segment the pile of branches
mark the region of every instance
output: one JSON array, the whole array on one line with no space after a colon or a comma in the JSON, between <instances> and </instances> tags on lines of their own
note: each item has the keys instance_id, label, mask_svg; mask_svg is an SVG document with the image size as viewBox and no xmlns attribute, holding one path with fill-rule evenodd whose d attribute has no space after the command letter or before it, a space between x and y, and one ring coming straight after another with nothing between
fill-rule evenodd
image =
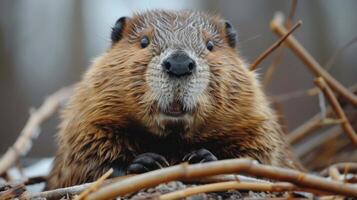
<instances>
[{"instance_id":1,"label":"pile of branches","mask_svg":"<svg viewBox=\"0 0 357 200\"><path fill-rule=\"evenodd\" d=\"M263 84L267 84L283 53L283 49L288 47L307 67L315 77L314 82L316 87L306 92L311 95L318 94L321 106L321 112L287 135L288 140L297 151L297 154L306 166L316 173L310 173L261 164L249 159L232 159L192 165L185 163L137 175L125 176L107 180L113 171L111 169L95 182L64 188L36 193L27 192L26 186L46 181L45 177L37 177L25 178L19 181L9 180L7 173L11 167L16 167L20 157L26 156L34 139L38 136L40 125L53 114L71 96L72 87L64 88L47 98L44 103L39 109L32 112L30 118L14 145L0 158L0 175L7 182L0 184L0 199L18 198L23 199L111 199L119 197L128 199L133 198L140 199L181 199L195 195L231 191L245 192L250 191L272 194L276 197L290 198L295 197L331 199L350 197L357 198L357 162L339 162L349 160L357 160L351 156L356 155L357 136L355 132L357 117L356 108L357 104L356 87L346 88L329 74L304 48L295 37L291 35L302 23L298 22L292 27L293 15L296 5L296 1L293 2L289 16L285 24L281 13L275 15L271 23L271 29L281 38L256 59L251 66L251 70L255 70L260 63L272 52L284 43L264 77ZM157 192L149 193L148 188L156 187L161 184L166 184L172 181L179 181L187 185L183 187L177 187L172 191ZM324 100L329 101L329 108L324 105ZM140 190L144 195L135 196ZM273 102L277 100L272 98Z\"/></svg>"}]
</instances>

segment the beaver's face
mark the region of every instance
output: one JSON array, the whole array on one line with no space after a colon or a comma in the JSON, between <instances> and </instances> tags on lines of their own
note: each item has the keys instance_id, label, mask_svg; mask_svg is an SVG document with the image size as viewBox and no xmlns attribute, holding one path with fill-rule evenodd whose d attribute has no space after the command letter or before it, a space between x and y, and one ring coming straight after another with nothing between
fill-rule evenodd
<instances>
[{"instance_id":1,"label":"beaver's face","mask_svg":"<svg viewBox=\"0 0 357 200\"><path fill-rule=\"evenodd\" d=\"M113 30L112 37L114 44L123 37L127 37L127 41L138 47L136 57L144 56L147 63L146 69L142 71L142 77L147 84L144 93L139 95L139 102L137 106L144 110L141 120L152 132L161 135L165 135L175 132L185 133L190 131L193 127L203 123L206 115L213 111L216 101L212 93L214 88L214 83L213 79L217 79L214 72L228 66L222 66L222 62L228 64L235 61L224 62L229 56L221 54L228 51L234 52L236 36L230 24L217 17L213 17L203 13L185 12L170 12L156 11L137 15L132 18L121 18L117 23Z\"/></svg>"}]
</instances>

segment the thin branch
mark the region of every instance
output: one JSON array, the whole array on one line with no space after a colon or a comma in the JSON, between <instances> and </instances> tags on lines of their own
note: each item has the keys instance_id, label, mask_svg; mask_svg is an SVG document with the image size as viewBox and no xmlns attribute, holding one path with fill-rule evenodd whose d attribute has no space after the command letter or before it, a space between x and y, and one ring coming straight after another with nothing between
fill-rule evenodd
<instances>
[{"instance_id":1,"label":"thin branch","mask_svg":"<svg viewBox=\"0 0 357 200\"><path fill-rule=\"evenodd\" d=\"M280 103L286 101L297 98L307 96L312 96L316 95L319 90L317 89L319 88L314 87L314 88L302 90L299 90L290 92L277 95L272 96L271 98Z\"/></svg>"},{"instance_id":2,"label":"thin branch","mask_svg":"<svg viewBox=\"0 0 357 200\"><path fill-rule=\"evenodd\" d=\"M351 162L344 162L342 163L337 163L332 165L325 169L320 172L321 177L322 176L326 176L328 175L328 171L329 167L333 167L337 168L340 172L346 170L344 169L348 168L350 173L357 173L357 163Z\"/></svg>"},{"instance_id":3,"label":"thin branch","mask_svg":"<svg viewBox=\"0 0 357 200\"><path fill-rule=\"evenodd\" d=\"M320 114L318 114L316 115L306 122L298 127L290 133L287 135L287 139L290 144L295 144L297 143L303 139L310 133L316 130L321 127L321 118Z\"/></svg>"},{"instance_id":4,"label":"thin branch","mask_svg":"<svg viewBox=\"0 0 357 200\"><path fill-rule=\"evenodd\" d=\"M280 64L282 60L285 47L286 46L282 46L278 51L274 57L272 62L265 73L262 81L264 88L266 88L272 77L274 72L279 64ZM289 29L290 29L292 25L293 20L297 6L297 0L292 0L292 1L289 12L287 22L286 20L285 27Z\"/></svg>"},{"instance_id":5,"label":"thin branch","mask_svg":"<svg viewBox=\"0 0 357 200\"><path fill-rule=\"evenodd\" d=\"M295 149L295 152L298 157L303 158L308 155L312 153L311 152L318 148L322 145L330 142L336 140L342 133L342 131L340 127L338 126L336 126L319 135L318 136L308 140L306 142L302 143L302 145Z\"/></svg>"},{"instance_id":6,"label":"thin branch","mask_svg":"<svg viewBox=\"0 0 357 200\"><path fill-rule=\"evenodd\" d=\"M292 24L295 14L297 6L297 0L292 0L292 1L289 12L288 17L285 24L285 27L289 28L293 25Z\"/></svg>"},{"instance_id":7,"label":"thin branch","mask_svg":"<svg viewBox=\"0 0 357 200\"><path fill-rule=\"evenodd\" d=\"M113 169L112 168L110 169L98 179L93 183L85 190L77 196L74 200L82 200L86 199L89 194L97 190L109 176L113 173Z\"/></svg>"},{"instance_id":8,"label":"thin branch","mask_svg":"<svg viewBox=\"0 0 357 200\"><path fill-rule=\"evenodd\" d=\"M42 123L55 113L58 107L67 99L68 99L71 93L72 89L71 87L67 87L60 90L56 92L47 98L38 110L34 111L30 114L30 117L13 146L9 148L5 154L1 157L0 162L0 174L5 173L9 168L15 164L19 157L27 154L31 148L32 142L39 134L39 128Z\"/></svg>"},{"instance_id":9,"label":"thin branch","mask_svg":"<svg viewBox=\"0 0 357 200\"><path fill-rule=\"evenodd\" d=\"M326 131L320 131L316 134L314 136L310 137L299 144L295 146L295 153L309 165L309 169L319 170L334 162L338 162L350 160L351 161L357 161L357 152L355 152L355 147L349 138L345 136L344 132L339 125L331 128ZM348 117L351 122L357 122L357 114L350 106L347 110Z\"/></svg>"},{"instance_id":10,"label":"thin branch","mask_svg":"<svg viewBox=\"0 0 357 200\"><path fill-rule=\"evenodd\" d=\"M128 178L102 187L98 190L88 196L88 199L110 199L130 193L136 192L142 189L152 187L159 184L175 180L182 180L197 179L197 178L222 174L244 173L249 175L287 182L290 182L297 185L297 186L325 192L357 197L357 187L350 184L343 184L343 183L308 174L295 170L259 164L255 161L248 159L229 159L212 162L199 164L189 165L185 163L178 165L153 171Z\"/></svg>"},{"instance_id":11,"label":"thin branch","mask_svg":"<svg viewBox=\"0 0 357 200\"><path fill-rule=\"evenodd\" d=\"M357 42L357 36L355 37L351 40L336 51L333 55L327 62L324 67L327 71L330 70L335 61L342 52L346 49L352 45Z\"/></svg>"},{"instance_id":12,"label":"thin branch","mask_svg":"<svg viewBox=\"0 0 357 200\"><path fill-rule=\"evenodd\" d=\"M87 183L79 185L69 187L61 188L53 190L37 193L25 195L26 198L24 199L49 199L47 200L56 199L61 199L61 198L66 196L67 195L71 196L79 194L88 188L93 183Z\"/></svg>"},{"instance_id":13,"label":"thin branch","mask_svg":"<svg viewBox=\"0 0 357 200\"><path fill-rule=\"evenodd\" d=\"M10 188L4 191L0 192L0 200L4 200L17 199L23 195L26 191L26 187L22 184L21 184Z\"/></svg>"},{"instance_id":14,"label":"thin branch","mask_svg":"<svg viewBox=\"0 0 357 200\"><path fill-rule=\"evenodd\" d=\"M215 183L186 188L181 190L176 191L161 195L158 199L161 200L168 200L183 199L195 195L202 193L217 192L231 190L242 190L255 191L274 192L297 191L307 191L298 187L293 184L284 182L279 183L245 183L234 181L229 181L227 182Z\"/></svg>"},{"instance_id":15,"label":"thin branch","mask_svg":"<svg viewBox=\"0 0 357 200\"><path fill-rule=\"evenodd\" d=\"M327 72L320 65L293 36L289 36L285 42L291 49L303 62L316 77L320 76L324 78L329 86L336 92L340 94L344 97L355 106L357 105L357 96L349 91L340 83L335 79ZM274 19L271 22L271 29L277 34L282 37L289 32L284 28L282 24L283 18L281 13L275 15Z\"/></svg>"},{"instance_id":16,"label":"thin branch","mask_svg":"<svg viewBox=\"0 0 357 200\"><path fill-rule=\"evenodd\" d=\"M183 180L184 183L193 184L191 183L198 184L196 183L201 184L213 183L222 182L235 181L244 182L265 183L269 183L269 181L261 179L259 179L242 175L238 175L229 174L225 175L221 175L205 177L199 178L200 179Z\"/></svg>"},{"instance_id":17,"label":"thin branch","mask_svg":"<svg viewBox=\"0 0 357 200\"><path fill-rule=\"evenodd\" d=\"M299 27L302 25L302 21L299 21L285 34L276 42L264 52L254 61L250 68L250 70L255 70L260 63L270 54L284 42L288 37L290 35Z\"/></svg>"},{"instance_id":18,"label":"thin branch","mask_svg":"<svg viewBox=\"0 0 357 200\"><path fill-rule=\"evenodd\" d=\"M300 158L308 165L310 170L320 170L328 165L333 162L338 162L342 160L347 160L356 161L357 159L357 152L348 150L349 149L354 148L348 137L341 137L343 132L339 126L341 132L339 136L334 139L330 139L325 143L321 143L320 145L304 156Z\"/></svg>"},{"instance_id":19,"label":"thin branch","mask_svg":"<svg viewBox=\"0 0 357 200\"><path fill-rule=\"evenodd\" d=\"M344 200L347 198L343 197L334 195L330 195L328 196L324 196L317 199L321 200Z\"/></svg>"},{"instance_id":20,"label":"thin branch","mask_svg":"<svg viewBox=\"0 0 357 200\"><path fill-rule=\"evenodd\" d=\"M314 131L321 127L325 125L331 124L333 123L329 123L330 119L322 119L321 117L321 113L319 113L314 116L288 134L287 135L287 139L290 144L295 144L297 143ZM328 107L326 113L327 117L331 117L333 113L332 107ZM357 90L357 85L354 85L348 88L351 92L355 93ZM345 104L340 100L345 100L340 98L340 94L338 98L338 99L341 105ZM333 121L341 123L341 120L335 120ZM315 93L315 91L311 89L311 93Z\"/></svg>"},{"instance_id":21,"label":"thin branch","mask_svg":"<svg viewBox=\"0 0 357 200\"><path fill-rule=\"evenodd\" d=\"M341 124L342 129L344 130L347 135L352 141L355 144L357 144L357 136L351 125L348 120L348 119L345 114L339 103L337 99L329 87L326 83L323 78L320 77L315 79L315 83L322 91L329 102L332 108L335 112L339 119L343 120L343 122Z\"/></svg>"},{"instance_id":22,"label":"thin branch","mask_svg":"<svg viewBox=\"0 0 357 200\"><path fill-rule=\"evenodd\" d=\"M344 177L344 182L346 182L348 173L349 173L349 165L346 165L343 173Z\"/></svg>"},{"instance_id":23,"label":"thin branch","mask_svg":"<svg viewBox=\"0 0 357 200\"><path fill-rule=\"evenodd\" d=\"M29 194L25 197L28 199L37 199L35 198L44 199L59 199L68 194L69 196L77 195L84 191L91 186L94 182L90 183L87 183L79 185L47 191L42 192L33 194ZM236 181L238 180L242 182L268 183L268 181L251 177L249 177L241 175L217 175L219 176L202 177L204 178L186 180L185 182L188 183L201 183L199 184L213 183L227 181ZM122 176L110 179L104 181L103 185L105 185L122 180L124 180L134 175L128 175L126 176ZM8 184L7 184L2 187L12 186ZM12 185L18 185L16 183ZM1 190L1 185L0 188Z\"/></svg>"},{"instance_id":24,"label":"thin branch","mask_svg":"<svg viewBox=\"0 0 357 200\"><path fill-rule=\"evenodd\" d=\"M295 129L290 133L287 135L287 139L290 144L295 144L302 140L304 138L310 133L316 130L322 126L323 125L325 125L322 123L323 119L321 117L321 113L318 113L307 121ZM331 108L327 108L327 116L329 116L332 114L332 110Z\"/></svg>"},{"instance_id":25,"label":"thin branch","mask_svg":"<svg viewBox=\"0 0 357 200\"><path fill-rule=\"evenodd\" d=\"M13 181L9 181L4 184L1 184L0 182L0 191L4 189L3 188L16 186L19 185L24 185L26 186L41 183L46 181L46 177L42 176L36 176L28 178Z\"/></svg>"},{"instance_id":26,"label":"thin branch","mask_svg":"<svg viewBox=\"0 0 357 200\"><path fill-rule=\"evenodd\" d=\"M271 80L272 77L278 65L281 63L284 53L285 46L283 45L280 49L276 50L278 51L274 57L272 63L268 66L263 78L262 83L265 89L268 85Z\"/></svg>"},{"instance_id":27,"label":"thin branch","mask_svg":"<svg viewBox=\"0 0 357 200\"><path fill-rule=\"evenodd\" d=\"M332 180L339 181L341 180L341 175L336 167L332 166L330 168L329 166L328 173L329 171L329 176L330 176Z\"/></svg>"},{"instance_id":28,"label":"thin branch","mask_svg":"<svg viewBox=\"0 0 357 200\"><path fill-rule=\"evenodd\" d=\"M335 195L330 195L328 196L324 196L317 199L322 200L346 200L346 198L344 197L339 196Z\"/></svg>"},{"instance_id":29,"label":"thin branch","mask_svg":"<svg viewBox=\"0 0 357 200\"><path fill-rule=\"evenodd\" d=\"M63 197L68 195L71 196L77 195L84 191L91 186L94 182L90 182L92 183L86 183L78 185L62 188L47 191L36 193L28 193L28 194L24 196L25 198L23 199L45 199L49 200L54 199L60 199ZM114 182L117 181L123 180L133 175L128 175L126 176L122 176L110 179L104 181L103 185L109 184Z\"/></svg>"}]
</instances>

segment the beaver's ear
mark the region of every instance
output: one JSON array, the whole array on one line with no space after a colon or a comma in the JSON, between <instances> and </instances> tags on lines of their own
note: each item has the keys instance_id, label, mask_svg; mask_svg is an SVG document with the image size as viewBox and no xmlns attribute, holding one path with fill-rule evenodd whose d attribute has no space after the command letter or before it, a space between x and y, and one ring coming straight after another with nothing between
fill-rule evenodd
<instances>
[{"instance_id":1,"label":"beaver's ear","mask_svg":"<svg viewBox=\"0 0 357 200\"><path fill-rule=\"evenodd\" d=\"M115 24L113 28L112 29L111 37L112 43L118 42L123 36L123 32L125 27L127 24L129 20L129 17L122 17L118 19Z\"/></svg>"},{"instance_id":2,"label":"beaver's ear","mask_svg":"<svg viewBox=\"0 0 357 200\"><path fill-rule=\"evenodd\" d=\"M237 39L237 34L235 30L231 24L230 22L226 21L224 22L225 28L225 32L228 43L230 47L234 48L236 47Z\"/></svg>"}]
</instances>

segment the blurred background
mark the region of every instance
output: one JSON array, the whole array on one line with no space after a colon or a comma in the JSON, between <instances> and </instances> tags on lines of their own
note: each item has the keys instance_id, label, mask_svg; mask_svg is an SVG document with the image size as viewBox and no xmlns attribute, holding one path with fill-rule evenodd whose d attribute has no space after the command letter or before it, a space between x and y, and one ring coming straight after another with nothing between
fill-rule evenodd
<instances>
[{"instance_id":1,"label":"blurred background","mask_svg":"<svg viewBox=\"0 0 357 200\"><path fill-rule=\"evenodd\" d=\"M63 87L79 81L81 76L94 58L102 53L110 46L110 34L112 25L120 16L130 16L132 12L155 8L172 9L185 9L204 10L219 14L230 20L237 30L239 35L239 51L250 62L271 45L278 38L269 30L269 23L276 11L282 11L287 15L292 1L286 0L227 0L223 1L207 0L153 0L149 1L137 0L109 0L105 1L85 0L63 0L59 1L37 0L0 0L0 95L0 156L14 142L29 116L30 107L39 107L46 96ZM357 35L357 1L353 0L338 1L332 0L299 0L294 19L301 19L304 25L293 34L321 64L325 65L334 52L347 43ZM286 48L283 59L266 88L266 93L271 96L277 96L296 91L303 91L313 87L312 77L303 64ZM305 96L282 100L280 108L285 119L287 131L292 130L319 111L318 96ZM357 82L357 61L356 56L357 44L349 47L337 58L329 72L345 86L350 86ZM53 155L56 148L55 137L58 117L45 123L42 127L42 134L35 142L29 156L35 158ZM272 55L260 65L259 73L263 75L275 55Z\"/></svg>"}]
</instances>

